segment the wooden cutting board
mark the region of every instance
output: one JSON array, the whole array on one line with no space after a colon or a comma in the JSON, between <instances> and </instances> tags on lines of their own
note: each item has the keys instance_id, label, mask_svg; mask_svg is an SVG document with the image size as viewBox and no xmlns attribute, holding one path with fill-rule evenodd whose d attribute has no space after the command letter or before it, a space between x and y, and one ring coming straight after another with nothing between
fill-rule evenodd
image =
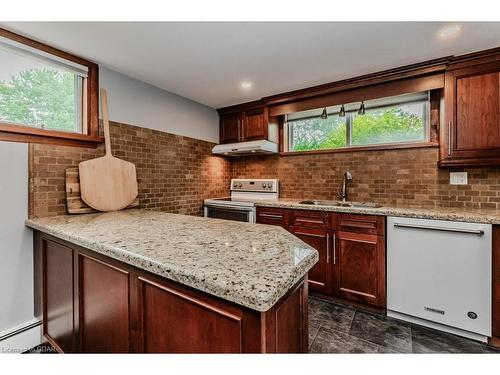
<instances>
[{"instance_id":1,"label":"wooden cutting board","mask_svg":"<svg viewBox=\"0 0 500 375\"><path fill-rule=\"evenodd\" d=\"M66 177L65 181L66 193L66 200L67 210L69 214L82 214L86 213L99 212L92 208L87 205L81 198L80 190L79 171L79 167L71 167L66 169ZM139 206L139 199L138 197L126 208L133 208Z\"/></svg>"},{"instance_id":2,"label":"wooden cutting board","mask_svg":"<svg viewBox=\"0 0 500 375\"><path fill-rule=\"evenodd\" d=\"M105 156L82 162L79 165L80 187L82 200L89 206L99 211L114 211L123 209L130 205L138 196L138 191L136 175L136 169L134 164L117 158L112 155L111 148L107 102L107 95L106 90L101 89L101 96L104 128L105 144L106 151Z\"/></svg>"}]
</instances>

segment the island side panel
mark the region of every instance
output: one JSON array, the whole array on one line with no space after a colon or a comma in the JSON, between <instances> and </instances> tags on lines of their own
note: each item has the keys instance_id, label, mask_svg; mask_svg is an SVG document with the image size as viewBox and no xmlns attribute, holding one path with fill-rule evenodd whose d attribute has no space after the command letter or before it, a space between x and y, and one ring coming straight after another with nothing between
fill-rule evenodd
<instances>
[{"instance_id":1,"label":"island side panel","mask_svg":"<svg viewBox=\"0 0 500 375\"><path fill-rule=\"evenodd\" d=\"M306 352L308 347L307 322L307 284L304 277L267 312L262 313L210 295L81 247L55 237L36 231L35 236L35 254L42 253L44 294L57 293L61 285L47 284L49 279L63 275L68 279L64 284L67 291L71 290L71 298L65 293L65 300L73 298L73 304L66 304L66 322L74 322L69 341L64 337L64 343L46 333L46 337L62 351L92 352L229 353L286 353ZM47 302L44 297L43 321L46 326L48 321ZM46 259L52 259L51 263L58 264L59 268L47 267ZM63 256L58 246L70 249ZM47 251L56 250L47 258Z\"/></svg>"},{"instance_id":2,"label":"island side panel","mask_svg":"<svg viewBox=\"0 0 500 375\"><path fill-rule=\"evenodd\" d=\"M75 298L73 284L73 262L74 252L72 248L56 241L42 241L37 242L42 246L36 251L41 255L42 269L42 278L41 293L42 297L43 333L49 342L55 347L58 352L62 352L71 353L77 351L75 339L74 314L73 302Z\"/></svg>"},{"instance_id":3,"label":"island side panel","mask_svg":"<svg viewBox=\"0 0 500 375\"><path fill-rule=\"evenodd\" d=\"M307 353L309 345L308 334L308 286L307 277L304 277L283 297L268 311L261 314L262 344L261 352L266 353Z\"/></svg>"}]
</instances>

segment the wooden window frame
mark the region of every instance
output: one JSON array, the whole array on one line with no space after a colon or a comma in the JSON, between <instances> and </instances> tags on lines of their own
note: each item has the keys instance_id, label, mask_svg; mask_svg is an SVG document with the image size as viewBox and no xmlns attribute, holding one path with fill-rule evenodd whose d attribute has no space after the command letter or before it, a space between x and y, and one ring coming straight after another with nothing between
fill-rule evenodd
<instances>
[{"instance_id":1,"label":"wooden window frame","mask_svg":"<svg viewBox=\"0 0 500 375\"><path fill-rule=\"evenodd\" d=\"M90 147L94 148L103 142L103 138L99 136L99 68L97 64L87 60L39 42L4 29L0 28L0 36L28 46L44 52L87 67L88 69L88 76L85 83L86 88L83 96L84 106L86 109L83 114L82 125L82 133L74 133L55 130L42 129L21 125L14 125L10 123L4 123L0 122L0 141L5 141L29 143L38 143L82 147Z\"/></svg>"},{"instance_id":2,"label":"wooden window frame","mask_svg":"<svg viewBox=\"0 0 500 375\"><path fill-rule=\"evenodd\" d=\"M338 148L297 151L288 151L289 143L288 136L288 125L284 120L284 115L280 123L280 155L283 156L338 153L366 151L377 151L420 148L439 147L439 134L440 112L440 103L443 92L442 89L430 90L428 113L428 123L425 130L428 135L427 139L420 141L392 143L363 145Z\"/></svg>"}]
</instances>

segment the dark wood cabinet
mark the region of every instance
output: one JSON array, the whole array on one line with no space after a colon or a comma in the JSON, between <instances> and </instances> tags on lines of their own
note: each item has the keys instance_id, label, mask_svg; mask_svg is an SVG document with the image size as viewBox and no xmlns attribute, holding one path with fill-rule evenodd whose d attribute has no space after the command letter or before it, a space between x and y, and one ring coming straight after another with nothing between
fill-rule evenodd
<instances>
[{"instance_id":1,"label":"dark wood cabinet","mask_svg":"<svg viewBox=\"0 0 500 375\"><path fill-rule=\"evenodd\" d=\"M330 231L325 229L308 227L309 226L290 226L289 231L293 234L318 251L319 255L319 260L309 272L308 277L309 286L310 290L326 294L331 293L332 289L332 270L331 258L332 236Z\"/></svg>"},{"instance_id":2,"label":"dark wood cabinet","mask_svg":"<svg viewBox=\"0 0 500 375\"><path fill-rule=\"evenodd\" d=\"M268 123L267 108L264 107L262 108L246 111L245 111L243 115L242 128L242 134L243 140L248 141L257 140L268 139Z\"/></svg>"},{"instance_id":3,"label":"dark wood cabinet","mask_svg":"<svg viewBox=\"0 0 500 375\"><path fill-rule=\"evenodd\" d=\"M268 110L266 106L258 105L260 106L228 111L219 111L220 121L220 143L232 143L257 140L268 140L268 129L269 125Z\"/></svg>"},{"instance_id":4,"label":"dark wood cabinet","mask_svg":"<svg viewBox=\"0 0 500 375\"><path fill-rule=\"evenodd\" d=\"M334 261L335 273L335 280L333 284L335 287L334 294L339 297L344 299L379 307L385 307L386 303L385 279L385 238L381 236L355 232L350 232L338 231L336 235L336 240Z\"/></svg>"},{"instance_id":5,"label":"dark wood cabinet","mask_svg":"<svg viewBox=\"0 0 500 375\"><path fill-rule=\"evenodd\" d=\"M286 209L277 208L271 207L257 207L256 212L256 222L262 224L278 225L288 230L289 220L289 216L290 210Z\"/></svg>"},{"instance_id":6,"label":"dark wood cabinet","mask_svg":"<svg viewBox=\"0 0 500 375\"><path fill-rule=\"evenodd\" d=\"M234 113L228 114L220 117L220 143L235 143L240 141L241 128L241 124L242 118L240 113Z\"/></svg>"},{"instance_id":7,"label":"dark wood cabinet","mask_svg":"<svg viewBox=\"0 0 500 375\"><path fill-rule=\"evenodd\" d=\"M332 220L332 214L328 212L308 210L293 210L291 214L290 225L305 227L326 229L327 230L331 230Z\"/></svg>"},{"instance_id":8,"label":"dark wood cabinet","mask_svg":"<svg viewBox=\"0 0 500 375\"><path fill-rule=\"evenodd\" d=\"M373 215L338 213L310 210L295 210L280 208L257 207L257 222L263 224L280 225L315 249L319 251L319 262L309 271L308 280L310 290L328 297L346 302L352 302L363 305L368 305L377 309L386 307L386 260L385 237L385 217Z\"/></svg>"},{"instance_id":9,"label":"dark wood cabinet","mask_svg":"<svg viewBox=\"0 0 500 375\"><path fill-rule=\"evenodd\" d=\"M116 262L103 261L82 253L78 253L78 266L77 277L79 282L78 293L78 310L74 312L78 315L79 325L80 351L86 353L126 353L131 351L130 313L129 286L130 273Z\"/></svg>"},{"instance_id":10,"label":"dark wood cabinet","mask_svg":"<svg viewBox=\"0 0 500 375\"><path fill-rule=\"evenodd\" d=\"M445 74L445 122L441 126L441 144L439 165L443 167L491 165L500 165L500 55L486 56L452 63Z\"/></svg>"},{"instance_id":11,"label":"dark wood cabinet","mask_svg":"<svg viewBox=\"0 0 500 375\"><path fill-rule=\"evenodd\" d=\"M307 279L303 278L268 311L259 312L183 285L49 235L34 231L34 252L41 266L41 278L36 278L35 290L42 290L42 310L43 334L59 352L72 353L256 353L303 353L308 351L308 337L307 310L308 290Z\"/></svg>"}]
</instances>

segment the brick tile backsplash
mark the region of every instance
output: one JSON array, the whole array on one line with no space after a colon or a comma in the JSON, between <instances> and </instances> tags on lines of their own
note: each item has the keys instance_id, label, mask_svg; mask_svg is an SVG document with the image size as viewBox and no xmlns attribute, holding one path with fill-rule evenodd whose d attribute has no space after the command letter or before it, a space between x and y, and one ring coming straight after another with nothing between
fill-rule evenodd
<instances>
[{"instance_id":1,"label":"brick tile backsplash","mask_svg":"<svg viewBox=\"0 0 500 375\"><path fill-rule=\"evenodd\" d=\"M409 149L374 151L364 151L340 153L281 156L274 155L232 159L232 178L278 178L280 182L280 194L282 198L315 199L338 199L337 192L341 185L344 171L350 170L354 178L348 185L349 199L356 201L372 201L386 205L397 205L415 207L443 207L500 208L500 168L496 167L461 169L468 172L468 185L449 185L449 170L437 168L438 148L417 148Z\"/></svg>"},{"instance_id":2,"label":"brick tile backsplash","mask_svg":"<svg viewBox=\"0 0 500 375\"><path fill-rule=\"evenodd\" d=\"M182 214L201 215L203 198L227 196L231 178L279 178L281 187L281 197L303 199L338 199L337 192L341 185L343 173L349 169L354 178L349 184L349 199L357 201L372 201L386 205L398 205L416 207L443 207L500 208L500 167L461 169L468 172L468 186L449 185L449 170L437 168L438 148L424 148L285 156L274 155L226 158L211 155L213 143L125 124L111 123L111 136L114 155L134 163L137 169L140 207ZM81 161L103 155L103 144L94 149L32 144L30 148L30 217L37 217L66 214L65 193L65 170Z\"/></svg>"},{"instance_id":3,"label":"brick tile backsplash","mask_svg":"<svg viewBox=\"0 0 500 375\"><path fill-rule=\"evenodd\" d=\"M211 154L213 143L129 125L111 122L110 127L113 155L136 164L138 182L140 207L150 209L193 215L201 215L203 198L227 196L231 175L230 161ZM39 217L66 214L65 191L65 171L67 167L78 166L79 162L104 155L104 145L100 145L97 149L91 149L61 146L33 144L30 147L30 217Z\"/></svg>"}]
</instances>

